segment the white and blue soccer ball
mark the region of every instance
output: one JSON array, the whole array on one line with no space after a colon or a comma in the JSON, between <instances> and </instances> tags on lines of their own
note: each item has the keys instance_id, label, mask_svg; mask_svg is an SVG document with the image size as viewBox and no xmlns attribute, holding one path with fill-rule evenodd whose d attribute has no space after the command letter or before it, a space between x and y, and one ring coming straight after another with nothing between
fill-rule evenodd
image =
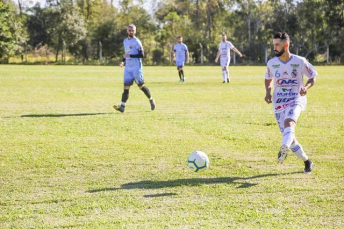
<instances>
[{"instance_id":1,"label":"white and blue soccer ball","mask_svg":"<svg viewBox=\"0 0 344 229\"><path fill-rule=\"evenodd\" d=\"M209 166L209 159L207 155L204 152L200 151L193 151L188 157L187 163L189 168L193 171L196 172L200 172L206 170Z\"/></svg>"}]
</instances>

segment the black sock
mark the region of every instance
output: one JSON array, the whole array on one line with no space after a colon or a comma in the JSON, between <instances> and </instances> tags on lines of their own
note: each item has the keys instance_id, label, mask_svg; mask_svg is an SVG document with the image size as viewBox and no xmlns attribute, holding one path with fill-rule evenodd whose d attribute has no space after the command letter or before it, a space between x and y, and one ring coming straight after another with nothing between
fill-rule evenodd
<instances>
[{"instance_id":1,"label":"black sock","mask_svg":"<svg viewBox=\"0 0 344 229\"><path fill-rule=\"evenodd\" d=\"M150 100L151 96L149 89L145 86L144 85L141 89Z\"/></svg>"},{"instance_id":2,"label":"black sock","mask_svg":"<svg viewBox=\"0 0 344 229\"><path fill-rule=\"evenodd\" d=\"M183 77L184 79L184 74L183 70L179 71L181 72L181 74Z\"/></svg>"},{"instance_id":3,"label":"black sock","mask_svg":"<svg viewBox=\"0 0 344 229\"><path fill-rule=\"evenodd\" d=\"M124 92L122 94L122 103L126 103L127 99L128 101L129 95L129 89L124 89Z\"/></svg>"},{"instance_id":4,"label":"black sock","mask_svg":"<svg viewBox=\"0 0 344 229\"><path fill-rule=\"evenodd\" d=\"M181 79L182 79L181 70L178 71L179 77Z\"/></svg>"}]
</instances>

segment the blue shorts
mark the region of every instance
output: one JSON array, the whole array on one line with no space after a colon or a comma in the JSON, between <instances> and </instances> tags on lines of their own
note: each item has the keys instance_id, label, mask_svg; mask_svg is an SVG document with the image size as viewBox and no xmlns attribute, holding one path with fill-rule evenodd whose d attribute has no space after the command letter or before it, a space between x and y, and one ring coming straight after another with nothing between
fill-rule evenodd
<instances>
[{"instance_id":1,"label":"blue shorts","mask_svg":"<svg viewBox=\"0 0 344 229\"><path fill-rule=\"evenodd\" d=\"M129 86L133 85L134 80L135 82L135 83L139 85L140 84L144 84L144 78L142 73L142 69L138 70L131 70L125 69L124 72L124 86Z\"/></svg>"},{"instance_id":2,"label":"blue shorts","mask_svg":"<svg viewBox=\"0 0 344 229\"><path fill-rule=\"evenodd\" d=\"M185 62L183 61L176 61L177 70L178 68L182 68L184 66Z\"/></svg>"}]
</instances>

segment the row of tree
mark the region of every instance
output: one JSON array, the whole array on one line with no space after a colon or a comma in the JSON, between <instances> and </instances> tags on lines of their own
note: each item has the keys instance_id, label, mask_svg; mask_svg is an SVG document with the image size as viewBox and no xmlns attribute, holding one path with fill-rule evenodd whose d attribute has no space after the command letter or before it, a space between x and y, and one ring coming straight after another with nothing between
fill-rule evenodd
<instances>
[{"instance_id":1,"label":"row of tree","mask_svg":"<svg viewBox=\"0 0 344 229\"><path fill-rule=\"evenodd\" d=\"M297 54L307 57L310 61L319 62L344 63L344 56L342 50L344 46L344 0L165 0L152 0L148 2L141 0L47 0L43 5L37 4L33 6L25 5L25 0L0 0L0 61L6 64L12 56L24 55L31 50L43 50L42 55L54 55L55 62L61 61L66 51L74 62L88 62L95 63L101 55L103 63L113 63L122 59L122 42L126 35L126 26L133 22L137 27L137 35L144 45L146 57L144 62L152 64L169 64L171 48L181 34L190 51L193 63L213 63L215 58L222 33L226 33L230 41L244 54L243 58L237 59L238 63L249 64L265 63L267 57L273 56L271 43L273 34L277 31L287 31L292 40L291 51ZM205 58L201 60L201 49Z\"/></svg>"}]
</instances>

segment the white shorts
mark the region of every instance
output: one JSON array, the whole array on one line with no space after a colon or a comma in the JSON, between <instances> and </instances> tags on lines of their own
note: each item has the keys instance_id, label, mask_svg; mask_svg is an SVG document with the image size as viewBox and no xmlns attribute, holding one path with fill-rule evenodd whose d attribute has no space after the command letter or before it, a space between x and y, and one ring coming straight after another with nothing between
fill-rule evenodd
<instances>
[{"instance_id":1,"label":"white shorts","mask_svg":"<svg viewBox=\"0 0 344 229\"><path fill-rule=\"evenodd\" d=\"M284 121L289 118L290 119L294 120L296 123L301 113L302 109L303 108L299 105L293 105L287 108L283 111L279 113L275 113L275 117L281 132L283 133L284 129Z\"/></svg>"},{"instance_id":2,"label":"white shorts","mask_svg":"<svg viewBox=\"0 0 344 229\"><path fill-rule=\"evenodd\" d=\"M220 58L220 63L222 68L226 68L225 67L227 68L229 66L230 60L229 58Z\"/></svg>"}]
</instances>

